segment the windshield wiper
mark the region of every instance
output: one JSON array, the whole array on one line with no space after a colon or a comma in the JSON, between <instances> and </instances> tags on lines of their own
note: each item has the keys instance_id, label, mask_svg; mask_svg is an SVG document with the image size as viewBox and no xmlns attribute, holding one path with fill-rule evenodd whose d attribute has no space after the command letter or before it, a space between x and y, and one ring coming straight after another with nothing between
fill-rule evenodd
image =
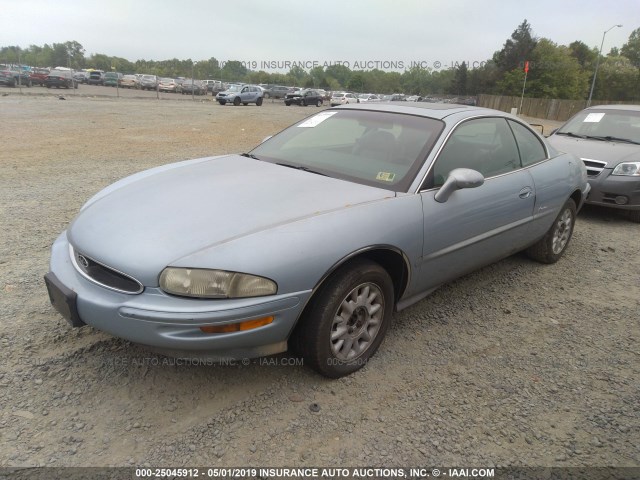
<instances>
[{"instance_id":1,"label":"windshield wiper","mask_svg":"<svg viewBox=\"0 0 640 480\"><path fill-rule=\"evenodd\" d=\"M256 160L260 160L260 158L251 153L242 153L241 156L254 159Z\"/></svg>"},{"instance_id":2,"label":"windshield wiper","mask_svg":"<svg viewBox=\"0 0 640 480\"><path fill-rule=\"evenodd\" d=\"M577 138L582 138L582 139L586 138L585 136L573 133L574 132L556 132L556 135L564 135Z\"/></svg>"},{"instance_id":3,"label":"windshield wiper","mask_svg":"<svg viewBox=\"0 0 640 480\"><path fill-rule=\"evenodd\" d=\"M324 176L328 176L329 175L314 170L304 166L295 165L283 163L275 163L278 165L290 168L301 170L307 172L316 174Z\"/></svg>"},{"instance_id":4,"label":"windshield wiper","mask_svg":"<svg viewBox=\"0 0 640 480\"><path fill-rule=\"evenodd\" d=\"M634 144L640 144L640 142L635 141L630 139L623 138L612 136L586 136L586 138L591 139L593 139L605 141L609 141L622 142Z\"/></svg>"}]
</instances>

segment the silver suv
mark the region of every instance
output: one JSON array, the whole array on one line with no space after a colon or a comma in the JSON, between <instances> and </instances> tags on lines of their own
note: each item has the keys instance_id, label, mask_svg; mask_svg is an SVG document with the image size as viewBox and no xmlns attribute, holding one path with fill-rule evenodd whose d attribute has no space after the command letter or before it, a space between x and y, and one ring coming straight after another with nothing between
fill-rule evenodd
<instances>
[{"instance_id":1,"label":"silver suv","mask_svg":"<svg viewBox=\"0 0 640 480\"><path fill-rule=\"evenodd\" d=\"M262 106L264 93L262 88L256 85L229 85L226 91L220 92L216 95L216 99L222 106L228 103L232 103L237 106L241 104L246 105L250 103L254 103L258 106Z\"/></svg>"}]
</instances>

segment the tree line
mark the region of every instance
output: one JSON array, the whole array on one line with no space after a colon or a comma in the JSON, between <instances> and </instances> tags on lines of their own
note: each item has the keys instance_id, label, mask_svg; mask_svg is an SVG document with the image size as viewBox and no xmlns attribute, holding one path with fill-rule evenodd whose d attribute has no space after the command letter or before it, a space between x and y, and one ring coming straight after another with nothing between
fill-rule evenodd
<instances>
[{"instance_id":1,"label":"tree line","mask_svg":"<svg viewBox=\"0 0 640 480\"><path fill-rule=\"evenodd\" d=\"M344 65L320 66L306 70L296 65L286 73L272 73L250 70L240 61L219 62L215 57L199 61L174 59L166 60L129 60L104 54L85 55L85 48L76 41L40 46L32 45L25 49L14 46L0 47L0 63L17 63L33 66L63 66L75 69L92 68L108 71L153 74L163 77L190 77L228 81L323 88L331 91L344 89L360 92L390 93L399 92L414 95L442 95L473 96L482 93L520 96L525 75L524 62L529 64L525 96L539 98L584 99L588 96L599 52L596 47L591 48L578 39L567 46L557 44L549 39L536 37L528 21L524 20L491 59L476 68L470 68L465 62L447 69L439 70L415 66L401 72L377 70L352 70ZM600 59L593 98L616 101L640 101L640 28L636 28L620 49L614 47Z\"/></svg>"}]
</instances>

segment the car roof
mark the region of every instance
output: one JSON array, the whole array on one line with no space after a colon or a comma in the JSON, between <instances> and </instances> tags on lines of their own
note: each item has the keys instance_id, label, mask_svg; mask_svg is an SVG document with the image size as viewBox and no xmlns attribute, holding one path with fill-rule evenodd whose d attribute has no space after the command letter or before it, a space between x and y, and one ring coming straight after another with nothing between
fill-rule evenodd
<instances>
[{"instance_id":1,"label":"car roof","mask_svg":"<svg viewBox=\"0 0 640 480\"><path fill-rule=\"evenodd\" d=\"M623 110L640 111L640 105L622 104L613 104L609 105L598 105L589 107L585 110Z\"/></svg>"},{"instance_id":2,"label":"car roof","mask_svg":"<svg viewBox=\"0 0 640 480\"><path fill-rule=\"evenodd\" d=\"M465 116L484 115L503 116L513 118L507 113L491 109L479 107L454 104L422 103L390 102L385 103L377 103L375 105L352 104L335 107L338 109L358 109L371 110L410 114L439 119L455 114L461 113Z\"/></svg>"}]
</instances>

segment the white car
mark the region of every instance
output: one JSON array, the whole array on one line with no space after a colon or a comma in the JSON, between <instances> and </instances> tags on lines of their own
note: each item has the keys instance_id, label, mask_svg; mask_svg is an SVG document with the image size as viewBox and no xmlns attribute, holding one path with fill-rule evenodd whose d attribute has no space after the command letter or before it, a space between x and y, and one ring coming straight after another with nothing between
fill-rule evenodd
<instances>
[{"instance_id":1,"label":"white car","mask_svg":"<svg viewBox=\"0 0 640 480\"><path fill-rule=\"evenodd\" d=\"M334 106L348 104L359 103L359 101L355 94L346 92L335 92L332 96L330 102L331 106Z\"/></svg>"},{"instance_id":2,"label":"white car","mask_svg":"<svg viewBox=\"0 0 640 480\"><path fill-rule=\"evenodd\" d=\"M381 101L381 98L376 95L372 94L362 94L358 96L359 103L360 102L377 102Z\"/></svg>"}]
</instances>

